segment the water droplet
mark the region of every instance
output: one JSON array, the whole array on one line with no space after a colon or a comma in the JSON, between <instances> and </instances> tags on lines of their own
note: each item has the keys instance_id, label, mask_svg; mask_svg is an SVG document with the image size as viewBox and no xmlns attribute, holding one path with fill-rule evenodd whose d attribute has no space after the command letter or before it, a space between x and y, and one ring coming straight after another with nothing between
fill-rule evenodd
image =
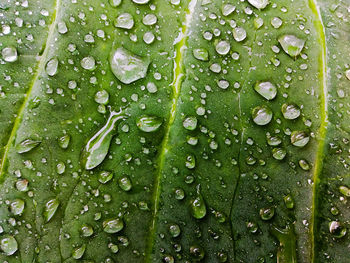
<instances>
[{"instance_id":1,"label":"water droplet","mask_svg":"<svg viewBox=\"0 0 350 263\"><path fill-rule=\"evenodd\" d=\"M197 121L198 122L196 117L192 116L188 116L188 118L187 116L183 122L183 127L188 130L192 131L196 129L197 125Z\"/></svg>"},{"instance_id":2,"label":"water droplet","mask_svg":"<svg viewBox=\"0 0 350 263\"><path fill-rule=\"evenodd\" d=\"M300 109L296 104L290 103L289 104L285 103L284 105L283 103L281 110L283 115L285 119L289 119L290 120L298 118L300 115Z\"/></svg>"},{"instance_id":3,"label":"water droplet","mask_svg":"<svg viewBox=\"0 0 350 263\"><path fill-rule=\"evenodd\" d=\"M74 249L72 253L72 257L75 259L79 259L83 257L84 254L86 249L86 245L85 244L80 247Z\"/></svg>"},{"instance_id":4,"label":"water droplet","mask_svg":"<svg viewBox=\"0 0 350 263\"><path fill-rule=\"evenodd\" d=\"M344 186L340 186L339 189L340 193L347 197L350 197L350 188L347 188L349 187L342 185Z\"/></svg>"},{"instance_id":5,"label":"water droplet","mask_svg":"<svg viewBox=\"0 0 350 263\"><path fill-rule=\"evenodd\" d=\"M91 71L95 69L95 65L96 63L94 58L90 56L86 57L85 57L81 60L81 64L82 68L86 69L87 70Z\"/></svg>"},{"instance_id":6,"label":"water droplet","mask_svg":"<svg viewBox=\"0 0 350 263\"><path fill-rule=\"evenodd\" d=\"M65 22L61 21L57 23L58 32L61 34L64 34L68 32L68 29Z\"/></svg>"},{"instance_id":7,"label":"water droplet","mask_svg":"<svg viewBox=\"0 0 350 263\"><path fill-rule=\"evenodd\" d=\"M309 164L306 160L302 159L300 160L299 161L299 165L303 170L308 171L310 169L310 165Z\"/></svg>"},{"instance_id":8,"label":"water droplet","mask_svg":"<svg viewBox=\"0 0 350 263\"><path fill-rule=\"evenodd\" d=\"M17 153L21 153L20 154L28 152L37 147L41 142L41 141L29 139L26 139L21 142L21 143L16 146Z\"/></svg>"},{"instance_id":9,"label":"water droplet","mask_svg":"<svg viewBox=\"0 0 350 263\"><path fill-rule=\"evenodd\" d=\"M275 214L275 210L274 207L269 207L271 208L261 208L259 213L262 220L267 221L273 218L274 214Z\"/></svg>"},{"instance_id":10,"label":"water droplet","mask_svg":"<svg viewBox=\"0 0 350 263\"><path fill-rule=\"evenodd\" d=\"M99 103L100 104L104 104L104 105L108 104L109 100L109 94L106 90L103 90L96 92L95 97L95 102Z\"/></svg>"},{"instance_id":11,"label":"water droplet","mask_svg":"<svg viewBox=\"0 0 350 263\"><path fill-rule=\"evenodd\" d=\"M118 245L111 243L110 244L109 242L108 247L111 251L111 252L115 254L118 253L119 249Z\"/></svg>"},{"instance_id":12,"label":"water droplet","mask_svg":"<svg viewBox=\"0 0 350 263\"><path fill-rule=\"evenodd\" d=\"M157 16L153 14L148 14L144 16L142 21L144 25L153 25L157 23Z\"/></svg>"},{"instance_id":13,"label":"water droplet","mask_svg":"<svg viewBox=\"0 0 350 263\"><path fill-rule=\"evenodd\" d=\"M283 21L278 17L273 17L271 20L271 25L275 28L277 29L281 27L283 23Z\"/></svg>"},{"instance_id":14,"label":"water droplet","mask_svg":"<svg viewBox=\"0 0 350 263\"><path fill-rule=\"evenodd\" d=\"M271 100L275 98L277 94L277 90L275 86L270 82L257 82L254 87L255 91L256 91L263 97L268 100Z\"/></svg>"},{"instance_id":15,"label":"water droplet","mask_svg":"<svg viewBox=\"0 0 350 263\"><path fill-rule=\"evenodd\" d=\"M146 4L151 0L132 0L134 3L139 4Z\"/></svg>"},{"instance_id":16,"label":"water droplet","mask_svg":"<svg viewBox=\"0 0 350 263\"><path fill-rule=\"evenodd\" d=\"M309 141L309 136L306 132L302 131L293 131L291 134L291 143L295 146L300 147L304 147Z\"/></svg>"},{"instance_id":17,"label":"water droplet","mask_svg":"<svg viewBox=\"0 0 350 263\"><path fill-rule=\"evenodd\" d=\"M99 174L98 181L103 184L105 184L111 180L112 180L112 179L114 175L112 172L108 171L101 171Z\"/></svg>"},{"instance_id":18,"label":"water droplet","mask_svg":"<svg viewBox=\"0 0 350 263\"><path fill-rule=\"evenodd\" d=\"M239 42L244 41L242 40L246 39L247 33L246 35L246 30L241 27L237 27L233 29L233 36L236 41Z\"/></svg>"},{"instance_id":19,"label":"water droplet","mask_svg":"<svg viewBox=\"0 0 350 263\"><path fill-rule=\"evenodd\" d=\"M114 23L114 26L118 28L129 29L131 29L134 25L134 20L131 14L127 13L121 13L116 19Z\"/></svg>"},{"instance_id":20,"label":"water droplet","mask_svg":"<svg viewBox=\"0 0 350 263\"><path fill-rule=\"evenodd\" d=\"M71 137L69 137L71 136L67 134L65 135L64 135L58 139L58 143L61 148L63 149L67 149L69 145Z\"/></svg>"},{"instance_id":21,"label":"water droplet","mask_svg":"<svg viewBox=\"0 0 350 263\"><path fill-rule=\"evenodd\" d=\"M82 236L84 237L88 237L92 235L93 235L94 231L92 227L93 226L91 226L87 224L83 224L80 230Z\"/></svg>"},{"instance_id":22,"label":"water droplet","mask_svg":"<svg viewBox=\"0 0 350 263\"><path fill-rule=\"evenodd\" d=\"M163 262L166 263L174 263L175 261L174 257L170 255L165 255L163 258Z\"/></svg>"},{"instance_id":23,"label":"water droplet","mask_svg":"<svg viewBox=\"0 0 350 263\"><path fill-rule=\"evenodd\" d=\"M196 245L190 247L190 253L191 257L195 260L193 261L200 261L204 258L205 254L205 251L200 247Z\"/></svg>"},{"instance_id":24,"label":"water droplet","mask_svg":"<svg viewBox=\"0 0 350 263\"><path fill-rule=\"evenodd\" d=\"M195 156L190 154L190 156L189 154L186 158L185 166L189 169L193 169L195 168L196 162Z\"/></svg>"},{"instance_id":25,"label":"water droplet","mask_svg":"<svg viewBox=\"0 0 350 263\"><path fill-rule=\"evenodd\" d=\"M137 126L141 131L146 132L148 133L157 131L160 127L162 125L163 121L162 119L156 116L143 116L138 118L137 117L136 124Z\"/></svg>"},{"instance_id":26,"label":"water droplet","mask_svg":"<svg viewBox=\"0 0 350 263\"><path fill-rule=\"evenodd\" d=\"M218 42L215 47L218 54L223 55L227 55L230 50L230 44L226 41L221 40L221 41Z\"/></svg>"},{"instance_id":27,"label":"water droplet","mask_svg":"<svg viewBox=\"0 0 350 263\"><path fill-rule=\"evenodd\" d=\"M294 58L296 58L301 52L304 46L305 42L305 40L300 39L297 37L293 35L282 35L278 40L282 47L285 52L290 56Z\"/></svg>"},{"instance_id":28,"label":"water droplet","mask_svg":"<svg viewBox=\"0 0 350 263\"><path fill-rule=\"evenodd\" d=\"M2 55L3 59L7 62L13 62L17 61L18 57L17 50L15 47L9 46L10 47L5 47L2 51Z\"/></svg>"},{"instance_id":29,"label":"water droplet","mask_svg":"<svg viewBox=\"0 0 350 263\"><path fill-rule=\"evenodd\" d=\"M46 202L43 214L45 219L45 222L49 222L52 218L56 212L59 206L60 202L56 199L50 199L50 200Z\"/></svg>"},{"instance_id":30,"label":"water droplet","mask_svg":"<svg viewBox=\"0 0 350 263\"><path fill-rule=\"evenodd\" d=\"M235 11L236 7L234 5L230 4L224 4L222 7L222 12L223 16L228 16Z\"/></svg>"},{"instance_id":31,"label":"water droplet","mask_svg":"<svg viewBox=\"0 0 350 263\"><path fill-rule=\"evenodd\" d=\"M267 141L270 146L277 146L282 143L282 141L279 137L275 136L267 136Z\"/></svg>"},{"instance_id":32,"label":"water droplet","mask_svg":"<svg viewBox=\"0 0 350 263\"><path fill-rule=\"evenodd\" d=\"M174 224L173 224L169 226L169 232L172 237L174 237L174 238L179 236L181 232L181 230L179 226L180 225Z\"/></svg>"},{"instance_id":33,"label":"water droplet","mask_svg":"<svg viewBox=\"0 0 350 263\"><path fill-rule=\"evenodd\" d=\"M284 197L284 201L286 208L291 209L295 208L294 207L294 201L291 195L289 194L285 196Z\"/></svg>"},{"instance_id":34,"label":"water droplet","mask_svg":"<svg viewBox=\"0 0 350 263\"><path fill-rule=\"evenodd\" d=\"M7 235L9 236L2 237L0 243L0 247L3 252L8 256L12 255L17 251L18 247L18 245L16 240L13 236Z\"/></svg>"},{"instance_id":35,"label":"water droplet","mask_svg":"<svg viewBox=\"0 0 350 263\"><path fill-rule=\"evenodd\" d=\"M179 200L183 200L185 196L185 194L184 190L179 188L180 189L176 189L175 192L175 199Z\"/></svg>"},{"instance_id":36,"label":"water droplet","mask_svg":"<svg viewBox=\"0 0 350 263\"><path fill-rule=\"evenodd\" d=\"M350 80L350 69L348 70L346 70L345 75L348 80Z\"/></svg>"},{"instance_id":37,"label":"water droplet","mask_svg":"<svg viewBox=\"0 0 350 263\"><path fill-rule=\"evenodd\" d=\"M132 187L132 184L130 178L127 176L122 176L122 177L118 179L118 184L120 188L124 191L130 191Z\"/></svg>"},{"instance_id":38,"label":"water droplet","mask_svg":"<svg viewBox=\"0 0 350 263\"><path fill-rule=\"evenodd\" d=\"M264 9L269 3L269 1L267 0L248 0L249 3L253 6L258 9Z\"/></svg>"},{"instance_id":39,"label":"water droplet","mask_svg":"<svg viewBox=\"0 0 350 263\"><path fill-rule=\"evenodd\" d=\"M220 251L217 255L219 262L223 263L227 262L228 258L228 257L227 253L221 251L221 253Z\"/></svg>"},{"instance_id":40,"label":"water droplet","mask_svg":"<svg viewBox=\"0 0 350 263\"><path fill-rule=\"evenodd\" d=\"M199 194L195 199L191 201L191 213L193 217L197 219L201 219L204 218L207 212L206 205L202 196Z\"/></svg>"},{"instance_id":41,"label":"water droplet","mask_svg":"<svg viewBox=\"0 0 350 263\"><path fill-rule=\"evenodd\" d=\"M254 122L259 125L266 125L272 120L273 114L271 110L268 106L262 105L264 106L259 106L254 108L252 112L252 117Z\"/></svg>"},{"instance_id":42,"label":"water droplet","mask_svg":"<svg viewBox=\"0 0 350 263\"><path fill-rule=\"evenodd\" d=\"M277 160L283 160L285 158L286 154L286 150L285 150L282 148L274 148L272 151L273 157Z\"/></svg>"},{"instance_id":43,"label":"water droplet","mask_svg":"<svg viewBox=\"0 0 350 263\"><path fill-rule=\"evenodd\" d=\"M261 28L263 26L264 22L262 18L258 17L254 19L254 27L257 29Z\"/></svg>"},{"instance_id":44,"label":"water droplet","mask_svg":"<svg viewBox=\"0 0 350 263\"><path fill-rule=\"evenodd\" d=\"M258 229L258 225L254 222L247 222L246 225L249 232L253 234L257 233Z\"/></svg>"},{"instance_id":45,"label":"water droplet","mask_svg":"<svg viewBox=\"0 0 350 263\"><path fill-rule=\"evenodd\" d=\"M209 59L209 54L207 50L203 48L197 48L199 49L194 49L193 52L194 57L199 60L204 61L208 61Z\"/></svg>"},{"instance_id":46,"label":"water droplet","mask_svg":"<svg viewBox=\"0 0 350 263\"><path fill-rule=\"evenodd\" d=\"M103 222L103 228L104 232L109 233L111 234L116 233L120 231L124 228L124 223L122 219L120 218L110 218L112 219L108 219Z\"/></svg>"},{"instance_id":47,"label":"water droplet","mask_svg":"<svg viewBox=\"0 0 350 263\"><path fill-rule=\"evenodd\" d=\"M81 157L81 161L86 170L90 170L94 168L100 164L105 158L108 153L109 148L111 140L115 133L115 128L117 121L126 118L121 111L117 112L112 111L104 127L100 129L97 133L93 135L84 148Z\"/></svg>"},{"instance_id":48,"label":"water droplet","mask_svg":"<svg viewBox=\"0 0 350 263\"><path fill-rule=\"evenodd\" d=\"M18 180L16 183L16 189L21 192L25 192L28 191L28 185L29 183L27 179L20 179L22 180Z\"/></svg>"},{"instance_id":49,"label":"water droplet","mask_svg":"<svg viewBox=\"0 0 350 263\"><path fill-rule=\"evenodd\" d=\"M149 93L153 93L152 94L157 92L158 89L156 85L154 85L156 84L152 82L148 82L146 87Z\"/></svg>"},{"instance_id":50,"label":"water droplet","mask_svg":"<svg viewBox=\"0 0 350 263\"><path fill-rule=\"evenodd\" d=\"M331 221L329 224L329 231L332 235L333 237L337 238L341 238L345 236L347 232L346 226L345 228L340 222L336 221Z\"/></svg>"},{"instance_id":51,"label":"water droplet","mask_svg":"<svg viewBox=\"0 0 350 263\"><path fill-rule=\"evenodd\" d=\"M65 164L63 162L59 162L56 166L56 172L59 174L63 174L65 171Z\"/></svg>"},{"instance_id":52,"label":"water droplet","mask_svg":"<svg viewBox=\"0 0 350 263\"><path fill-rule=\"evenodd\" d=\"M118 7L122 2L122 0L109 0L110 5L113 7Z\"/></svg>"},{"instance_id":53,"label":"water droplet","mask_svg":"<svg viewBox=\"0 0 350 263\"><path fill-rule=\"evenodd\" d=\"M58 68L58 59L56 58L52 58L52 59L48 61L45 68L46 72L49 76L53 76L57 74Z\"/></svg>"},{"instance_id":54,"label":"water droplet","mask_svg":"<svg viewBox=\"0 0 350 263\"><path fill-rule=\"evenodd\" d=\"M119 80L125 84L129 84L135 81L145 77L150 63L149 59L140 57L123 48L117 48L116 50L112 50L110 57L110 63L111 69L113 73Z\"/></svg>"},{"instance_id":55,"label":"water droplet","mask_svg":"<svg viewBox=\"0 0 350 263\"><path fill-rule=\"evenodd\" d=\"M155 38L155 35L151 32L146 32L143 36L143 40L146 44L150 44L154 42Z\"/></svg>"},{"instance_id":56,"label":"water droplet","mask_svg":"<svg viewBox=\"0 0 350 263\"><path fill-rule=\"evenodd\" d=\"M273 227L271 231L274 236L278 239L280 243L277 254L277 262L281 262L282 263L286 262L291 263L295 263L297 262L296 251L296 237L295 235L293 226L287 225L285 229L280 229L274 226Z\"/></svg>"},{"instance_id":57,"label":"water droplet","mask_svg":"<svg viewBox=\"0 0 350 263\"><path fill-rule=\"evenodd\" d=\"M11 213L15 214L13 215L18 215L22 214L23 211L25 206L25 202L21 199L16 199L12 201L10 205L10 209Z\"/></svg>"}]
</instances>

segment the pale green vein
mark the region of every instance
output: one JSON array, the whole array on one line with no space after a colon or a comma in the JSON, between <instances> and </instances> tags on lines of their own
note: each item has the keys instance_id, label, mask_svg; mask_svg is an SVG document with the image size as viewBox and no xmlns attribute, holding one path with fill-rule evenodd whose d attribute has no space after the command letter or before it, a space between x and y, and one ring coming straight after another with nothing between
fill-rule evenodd
<instances>
[{"instance_id":1,"label":"pale green vein","mask_svg":"<svg viewBox=\"0 0 350 263\"><path fill-rule=\"evenodd\" d=\"M327 64L327 51L325 33L325 29L319 8L317 4L317 0L309 0L309 5L316 17L315 26L319 34L319 42L321 46L322 50L319 60L320 70L319 68L320 79L322 80L321 85L320 103L321 109L321 125L319 131L318 139L319 141L314 170L313 179L313 192L311 222L311 244L312 248L311 253L311 262L315 262L315 255L316 243L315 232L317 225L315 221L315 214L317 210L317 204L318 200L317 191L320 179L319 177L321 173L322 169L323 160L325 144L325 137L327 132L328 120L328 108L327 97L328 93L327 82L327 72L326 68Z\"/></svg>"},{"instance_id":2,"label":"pale green vein","mask_svg":"<svg viewBox=\"0 0 350 263\"><path fill-rule=\"evenodd\" d=\"M183 63L183 58L187 47L186 45L190 26L197 1L198 0L191 0L186 11L186 18L184 22L178 37L176 38L174 43L175 47L175 51L173 81L171 84L173 91L171 110L169 120L165 129L165 133L164 138L162 142L158 162L158 169L155 181L154 196L154 205L152 213L153 217L151 225L150 234L148 253L147 255L146 262L152 262L151 257L155 235L156 227L156 221L159 208L159 202L161 187L160 183L165 161L165 157L169 149L168 146L169 138L171 127L175 120L177 105L181 90L182 81L185 75Z\"/></svg>"},{"instance_id":3,"label":"pale green vein","mask_svg":"<svg viewBox=\"0 0 350 263\"><path fill-rule=\"evenodd\" d=\"M56 0L54 11L52 17L52 22L49 28L48 33L45 49L40 59L32 82L25 95L24 100L17 114L13 127L6 145L4 151L1 161L0 166L0 179L2 179L5 169L8 154L16 135L16 133L21 123L22 118L25 110L29 102L30 96L38 80L40 73L44 70L46 61L45 59L49 51L50 47L49 43L51 43L53 39L55 30L57 23L57 19L58 9L60 5L60 0Z\"/></svg>"}]
</instances>

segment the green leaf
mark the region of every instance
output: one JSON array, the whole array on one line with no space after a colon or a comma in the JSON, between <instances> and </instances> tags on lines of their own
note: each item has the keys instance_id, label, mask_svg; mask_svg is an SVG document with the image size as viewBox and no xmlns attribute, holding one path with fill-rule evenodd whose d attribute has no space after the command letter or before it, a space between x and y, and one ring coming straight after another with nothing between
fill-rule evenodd
<instances>
[{"instance_id":1,"label":"green leaf","mask_svg":"<svg viewBox=\"0 0 350 263\"><path fill-rule=\"evenodd\" d=\"M349 1L323 0L268 1L262 0L235 1L203 0L107 0L95 1L47 0L29 1L6 1L0 4L0 232L0 262L7 262L223 262L348 263L350 238L349 113L348 87L350 83L348 15Z\"/></svg>"}]
</instances>

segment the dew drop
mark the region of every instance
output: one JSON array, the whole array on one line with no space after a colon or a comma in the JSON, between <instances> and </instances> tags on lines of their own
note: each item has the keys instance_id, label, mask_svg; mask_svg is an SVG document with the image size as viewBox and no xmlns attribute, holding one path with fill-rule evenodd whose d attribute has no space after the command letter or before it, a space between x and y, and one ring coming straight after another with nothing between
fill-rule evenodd
<instances>
[{"instance_id":1,"label":"dew drop","mask_svg":"<svg viewBox=\"0 0 350 263\"><path fill-rule=\"evenodd\" d=\"M127 13L121 13L116 19L114 23L114 26L118 28L129 29L133 28L134 24L134 20L131 14Z\"/></svg>"},{"instance_id":2,"label":"dew drop","mask_svg":"<svg viewBox=\"0 0 350 263\"><path fill-rule=\"evenodd\" d=\"M230 50L230 44L226 41L222 40L218 42L215 47L218 54L223 55L227 55Z\"/></svg>"},{"instance_id":3,"label":"dew drop","mask_svg":"<svg viewBox=\"0 0 350 263\"><path fill-rule=\"evenodd\" d=\"M293 131L291 134L291 143L295 146L300 147L304 147L309 141L309 136L306 132L302 131Z\"/></svg>"},{"instance_id":4,"label":"dew drop","mask_svg":"<svg viewBox=\"0 0 350 263\"><path fill-rule=\"evenodd\" d=\"M271 110L268 106L257 106L259 107L255 107L252 111L252 117L254 122L258 125L266 125L272 120L273 114Z\"/></svg>"},{"instance_id":5,"label":"dew drop","mask_svg":"<svg viewBox=\"0 0 350 263\"><path fill-rule=\"evenodd\" d=\"M191 213L193 217L197 219L201 219L204 218L207 212L206 205L202 196L200 194L193 200L191 200Z\"/></svg>"},{"instance_id":6,"label":"dew drop","mask_svg":"<svg viewBox=\"0 0 350 263\"><path fill-rule=\"evenodd\" d=\"M282 105L281 111L285 119L293 120L294 119L298 118L300 115L300 109L296 104L290 103L286 103Z\"/></svg>"},{"instance_id":7,"label":"dew drop","mask_svg":"<svg viewBox=\"0 0 350 263\"><path fill-rule=\"evenodd\" d=\"M268 100L271 100L275 98L277 94L277 88L270 82L257 82L254 87L255 91L257 92L263 97Z\"/></svg>"},{"instance_id":8,"label":"dew drop","mask_svg":"<svg viewBox=\"0 0 350 263\"><path fill-rule=\"evenodd\" d=\"M237 27L233 29L233 36L236 41L239 42L244 41L242 40L246 39L247 33L246 35L246 30L241 27Z\"/></svg>"},{"instance_id":9,"label":"dew drop","mask_svg":"<svg viewBox=\"0 0 350 263\"><path fill-rule=\"evenodd\" d=\"M8 62L12 63L13 62L17 61L18 57L17 50L15 47L10 46L8 47L4 47L6 48L2 49L2 56L5 61Z\"/></svg>"},{"instance_id":10,"label":"dew drop","mask_svg":"<svg viewBox=\"0 0 350 263\"><path fill-rule=\"evenodd\" d=\"M25 203L22 199L16 199L12 201L10 205L10 210L12 214L16 215L20 215L24 211Z\"/></svg>"},{"instance_id":11,"label":"dew drop","mask_svg":"<svg viewBox=\"0 0 350 263\"><path fill-rule=\"evenodd\" d=\"M122 219L120 218L110 218L112 219L108 219L103 222L103 228L104 232L109 233L111 234L116 233L120 231L124 228L124 223Z\"/></svg>"},{"instance_id":12,"label":"dew drop","mask_svg":"<svg viewBox=\"0 0 350 263\"><path fill-rule=\"evenodd\" d=\"M262 220L267 221L273 218L274 214L275 214L275 210L274 207L269 207L271 208L261 208L259 213Z\"/></svg>"},{"instance_id":13,"label":"dew drop","mask_svg":"<svg viewBox=\"0 0 350 263\"><path fill-rule=\"evenodd\" d=\"M52 218L56 212L58 208L60 203L59 202L57 199L50 199L50 200L46 202L43 214L45 219L45 222L49 222Z\"/></svg>"},{"instance_id":14,"label":"dew drop","mask_svg":"<svg viewBox=\"0 0 350 263\"><path fill-rule=\"evenodd\" d=\"M49 76L53 76L57 74L58 68L58 59L56 58L52 58L54 59L49 60L46 65L45 68L46 72Z\"/></svg>"},{"instance_id":15,"label":"dew drop","mask_svg":"<svg viewBox=\"0 0 350 263\"><path fill-rule=\"evenodd\" d=\"M82 68L87 69L85 70L93 71L95 69L95 65L96 63L94 58L90 56L86 57L85 57L81 60L81 64Z\"/></svg>"},{"instance_id":16,"label":"dew drop","mask_svg":"<svg viewBox=\"0 0 350 263\"><path fill-rule=\"evenodd\" d=\"M130 178L127 176L122 176L122 177L118 179L118 184L120 188L124 191L126 191L126 192L131 190L132 186L132 184Z\"/></svg>"},{"instance_id":17,"label":"dew drop","mask_svg":"<svg viewBox=\"0 0 350 263\"><path fill-rule=\"evenodd\" d=\"M141 131L149 133L151 132L155 132L159 129L163 122L164 121L160 118L156 116L142 116L138 118L137 117L136 124L137 126Z\"/></svg>"},{"instance_id":18,"label":"dew drop","mask_svg":"<svg viewBox=\"0 0 350 263\"><path fill-rule=\"evenodd\" d=\"M300 39L297 37L293 35L282 35L278 40L282 47L285 52L290 56L294 58L296 58L301 52L304 46L305 42L305 40Z\"/></svg>"},{"instance_id":19,"label":"dew drop","mask_svg":"<svg viewBox=\"0 0 350 263\"><path fill-rule=\"evenodd\" d=\"M264 9L269 3L269 1L267 0L248 0L249 3L253 6L258 9Z\"/></svg>"},{"instance_id":20,"label":"dew drop","mask_svg":"<svg viewBox=\"0 0 350 263\"><path fill-rule=\"evenodd\" d=\"M12 236L8 235L1 238L0 245L1 250L8 256L12 255L17 251L18 247L18 245L16 239Z\"/></svg>"},{"instance_id":21,"label":"dew drop","mask_svg":"<svg viewBox=\"0 0 350 263\"><path fill-rule=\"evenodd\" d=\"M197 48L199 49L194 49L193 52L194 57L199 60L204 61L208 61L209 59L209 54L207 50L203 48Z\"/></svg>"},{"instance_id":22,"label":"dew drop","mask_svg":"<svg viewBox=\"0 0 350 263\"><path fill-rule=\"evenodd\" d=\"M28 152L37 147L37 146L42 142L38 140L26 139L24 140L16 146L17 153L21 153L20 154Z\"/></svg>"}]
</instances>

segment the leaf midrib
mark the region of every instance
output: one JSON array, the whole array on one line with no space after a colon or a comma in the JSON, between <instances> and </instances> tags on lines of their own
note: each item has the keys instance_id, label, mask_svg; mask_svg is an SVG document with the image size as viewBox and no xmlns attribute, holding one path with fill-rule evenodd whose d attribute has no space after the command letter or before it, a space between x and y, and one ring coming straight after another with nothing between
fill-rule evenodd
<instances>
[{"instance_id":1,"label":"leaf midrib","mask_svg":"<svg viewBox=\"0 0 350 263\"><path fill-rule=\"evenodd\" d=\"M190 0L186 12L185 20L182 26L180 31L179 36L174 42L175 46L174 67L174 77L171 86L173 90L172 102L171 106L170 117L165 128L165 133L164 138L161 144L161 148L160 153L158 159L158 169L156 174L155 183L155 187L153 201L154 204L152 214L152 219L149 238L148 243L148 247L146 255L146 262L152 262L151 256L155 237L156 227L156 222L159 206L159 201L161 189L161 179L163 168L164 170L165 157L169 149L169 138L172 124L174 123L176 115L178 100L180 96L181 90L181 86L186 74L183 63L183 58L187 48L186 43L187 45L188 32L192 19L197 0Z\"/></svg>"},{"instance_id":2,"label":"leaf midrib","mask_svg":"<svg viewBox=\"0 0 350 263\"><path fill-rule=\"evenodd\" d=\"M47 55L49 51L50 47L49 43L51 43L53 39L55 30L57 23L58 12L60 5L61 0L56 0L54 9L51 20L52 22L49 28L44 51L40 57L39 55L39 60L35 74L31 83L27 91L24 96L24 100L17 114L9 137L7 142L1 159L0 168L0 180L2 180L5 172L5 168L8 155L9 151L16 136L16 133L20 125L26 108L29 102L29 99L35 87L41 73L44 69Z\"/></svg>"},{"instance_id":3,"label":"leaf midrib","mask_svg":"<svg viewBox=\"0 0 350 263\"><path fill-rule=\"evenodd\" d=\"M327 50L325 32L325 28L320 11L317 0L309 0L309 6L313 12L316 18L315 22L315 27L319 34L319 42L322 48L322 52L319 58L320 67L319 72L321 81L321 93L320 97L321 121L318 138L319 142L317 151L315 164L313 178L312 200L311 219L311 262L316 263L315 253L316 247L316 242L315 231L317 226L316 221L316 217L318 198L317 190L319 185L320 178L319 178L323 168L323 160L325 148L325 140L327 132L328 120L328 103L327 99L328 93L327 68Z\"/></svg>"}]
</instances>

